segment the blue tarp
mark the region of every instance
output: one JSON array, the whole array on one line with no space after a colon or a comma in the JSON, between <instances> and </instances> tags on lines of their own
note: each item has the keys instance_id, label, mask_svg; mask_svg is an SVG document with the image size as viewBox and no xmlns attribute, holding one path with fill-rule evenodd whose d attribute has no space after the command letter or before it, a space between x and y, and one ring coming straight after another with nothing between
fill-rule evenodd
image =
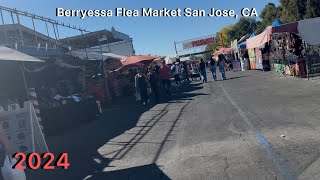
<instances>
[{"instance_id":1,"label":"blue tarp","mask_svg":"<svg viewBox=\"0 0 320 180\"><path fill-rule=\"evenodd\" d=\"M237 46L237 49L246 49L246 42L244 42L240 44Z\"/></svg>"},{"instance_id":2,"label":"blue tarp","mask_svg":"<svg viewBox=\"0 0 320 180\"><path fill-rule=\"evenodd\" d=\"M255 37L257 35L254 33L253 32L250 36L250 38Z\"/></svg>"},{"instance_id":3,"label":"blue tarp","mask_svg":"<svg viewBox=\"0 0 320 180\"><path fill-rule=\"evenodd\" d=\"M274 27L279 26L283 24L284 24L284 23L277 19L276 19L271 26Z\"/></svg>"}]
</instances>

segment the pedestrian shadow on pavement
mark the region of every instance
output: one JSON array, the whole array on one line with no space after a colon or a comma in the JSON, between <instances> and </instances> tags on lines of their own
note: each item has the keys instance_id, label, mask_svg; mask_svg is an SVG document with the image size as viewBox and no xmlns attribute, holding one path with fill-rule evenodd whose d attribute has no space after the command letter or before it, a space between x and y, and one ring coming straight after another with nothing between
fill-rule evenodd
<instances>
[{"instance_id":1,"label":"pedestrian shadow on pavement","mask_svg":"<svg viewBox=\"0 0 320 180\"><path fill-rule=\"evenodd\" d=\"M163 173L159 167L154 163L143 166L140 166L126 169L113 171L107 172L103 172L96 174L92 177L88 177L87 180L129 180L127 179L134 180L170 180L170 179L167 175Z\"/></svg>"},{"instance_id":2,"label":"pedestrian shadow on pavement","mask_svg":"<svg viewBox=\"0 0 320 180\"><path fill-rule=\"evenodd\" d=\"M224 81L231 80L238 79L250 76L252 75L242 75L244 76L240 76L228 78L224 80L221 79L217 80L216 81ZM211 81L211 82L215 82L215 81Z\"/></svg>"}]
</instances>

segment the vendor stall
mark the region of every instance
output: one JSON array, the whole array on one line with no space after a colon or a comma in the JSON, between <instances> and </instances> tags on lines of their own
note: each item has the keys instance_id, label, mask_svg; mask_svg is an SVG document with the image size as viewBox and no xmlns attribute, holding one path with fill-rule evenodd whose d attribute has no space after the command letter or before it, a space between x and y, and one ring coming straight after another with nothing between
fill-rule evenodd
<instances>
[{"instance_id":1,"label":"vendor stall","mask_svg":"<svg viewBox=\"0 0 320 180\"><path fill-rule=\"evenodd\" d=\"M26 78L28 86L34 88L38 98L39 108L44 124L44 130L46 135L58 135L64 132L82 124L82 123L95 120L100 113L99 106L106 98L106 90L102 71L103 67L100 61L82 60L75 60L77 59L67 60L58 59L56 60L49 60L41 65L26 65L24 70L26 73ZM77 108L81 107L81 111L71 110L76 107Z\"/></svg>"},{"instance_id":2,"label":"vendor stall","mask_svg":"<svg viewBox=\"0 0 320 180\"><path fill-rule=\"evenodd\" d=\"M263 32L258 35L252 34L249 39L246 40L246 48L247 48L249 52L250 66L251 69L266 70L270 70L270 63L268 57L268 44L270 40L270 38L272 27L268 26Z\"/></svg>"},{"instance_id":3,"label":"vendor stall","mask_svg":"<svg viewBox=\"0 0 320 180\"><path fill-rule=\"evenodd\" d=\"M145 72L148 66L153 66L157 65L157 61L153 61L158 58L159 64L161 59L157 56L144 56L140 55L138 56L130 56L125 58L121 60L122 65L123 66L113 71L108 73L108 76L107 81L109 85L109 88L112 98L115 99L119 100L124 97L128 98L129 97L133 96L135 91L134 82L134 78L136 74L138 68L142 68Z\"/></svg>"},{"instance_id":4,"label":"vendor stall","mask_svg":"<svg viewBox=\"0 0 320 180\"><path fill-rule=\"evenodd\" d=\"M319 47L320 43L320 38L318 35L318 30L320 26L320 18L314 18L312 19L307 19L296 22L285 24L272 28L271 56L276 72L289 75L302 77L317 76L319 75L320 69L319 65L320 63Z\"/></svg>"}]
</instances>

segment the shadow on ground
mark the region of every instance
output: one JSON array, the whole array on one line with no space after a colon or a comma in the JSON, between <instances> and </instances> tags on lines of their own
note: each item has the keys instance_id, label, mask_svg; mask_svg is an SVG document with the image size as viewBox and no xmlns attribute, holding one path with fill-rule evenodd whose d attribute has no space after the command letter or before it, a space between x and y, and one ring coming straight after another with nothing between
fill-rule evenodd
<instances>
[{"instance_id":1,"label":"shadow on ground","mask_svg":"<svg viewBox=\"0 0 320 180\"><path fill-rule=\"evenodd\" d=\"M126 179L155 179L169 179L159 168L155 163L150 164L145 166L135 167L128 169L106 172L103 170L109 165L112 160L104 157L99 154L97 150L114 138L124 133L128 130L136 126L138 121L142 114L152 108L154 106L145 107L136 103L129 102L126 104L117 105L117 108L104 111L101 117L97 120L78 128L76 128L60 136L50 137L47 138L48 146L51 152L57 156L61 153L69 153L69 159L70 167L66 170L59 167L54 170L27 170L27 179L38 180L49 180L64 179L68 180L95 179L115 179L119 180ZM194 93L191 92L202 88L200 83L192 83L190 84L184 84L179 87L173 89L173 95L171 101L186 100L190 100L197 96L206 94ZM158 120L164 115L165 111L155 113L154 117L149 120L150 125L146 128L152 128ZM168 137L174 129L179 117L178 117L173 124L169 132L166 132ZM126 145L130 148L135 145L136 141ZM157 158L161 152L162 145L161 144L159 150L155 158ZM137 133L148 133L148 129L142 129L142 131ZM165 99L162 99L162 102L169 102ZM181 106L181 113L183 109Z\"/></svg>"}]
</instances>

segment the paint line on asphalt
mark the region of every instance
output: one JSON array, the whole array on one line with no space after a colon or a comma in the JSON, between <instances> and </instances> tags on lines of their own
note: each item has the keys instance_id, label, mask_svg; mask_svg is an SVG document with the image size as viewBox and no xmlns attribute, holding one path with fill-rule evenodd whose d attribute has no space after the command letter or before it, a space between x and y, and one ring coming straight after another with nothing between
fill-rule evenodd
<instances>
[{"instance_id":1,"label":"paint line on asphalt","mask_svg":"<svg viewBox=\"0 0 320 180\"><path fill-rule=\"evenodd\" d=\"M260 143L267 153L269 157L275 164L277 168L285 180L292 180L294 179L288 168L286 167L284 163L272 150L269 143L266 139L261 133L260 131L255 128L247 116L241 108L235 103L231 97L227 92L221 83L219 81L219 84L223 91L226 96L231 103L237 110L243 119L249 127L259 141Z\"/></svg>"}]
</instances>

